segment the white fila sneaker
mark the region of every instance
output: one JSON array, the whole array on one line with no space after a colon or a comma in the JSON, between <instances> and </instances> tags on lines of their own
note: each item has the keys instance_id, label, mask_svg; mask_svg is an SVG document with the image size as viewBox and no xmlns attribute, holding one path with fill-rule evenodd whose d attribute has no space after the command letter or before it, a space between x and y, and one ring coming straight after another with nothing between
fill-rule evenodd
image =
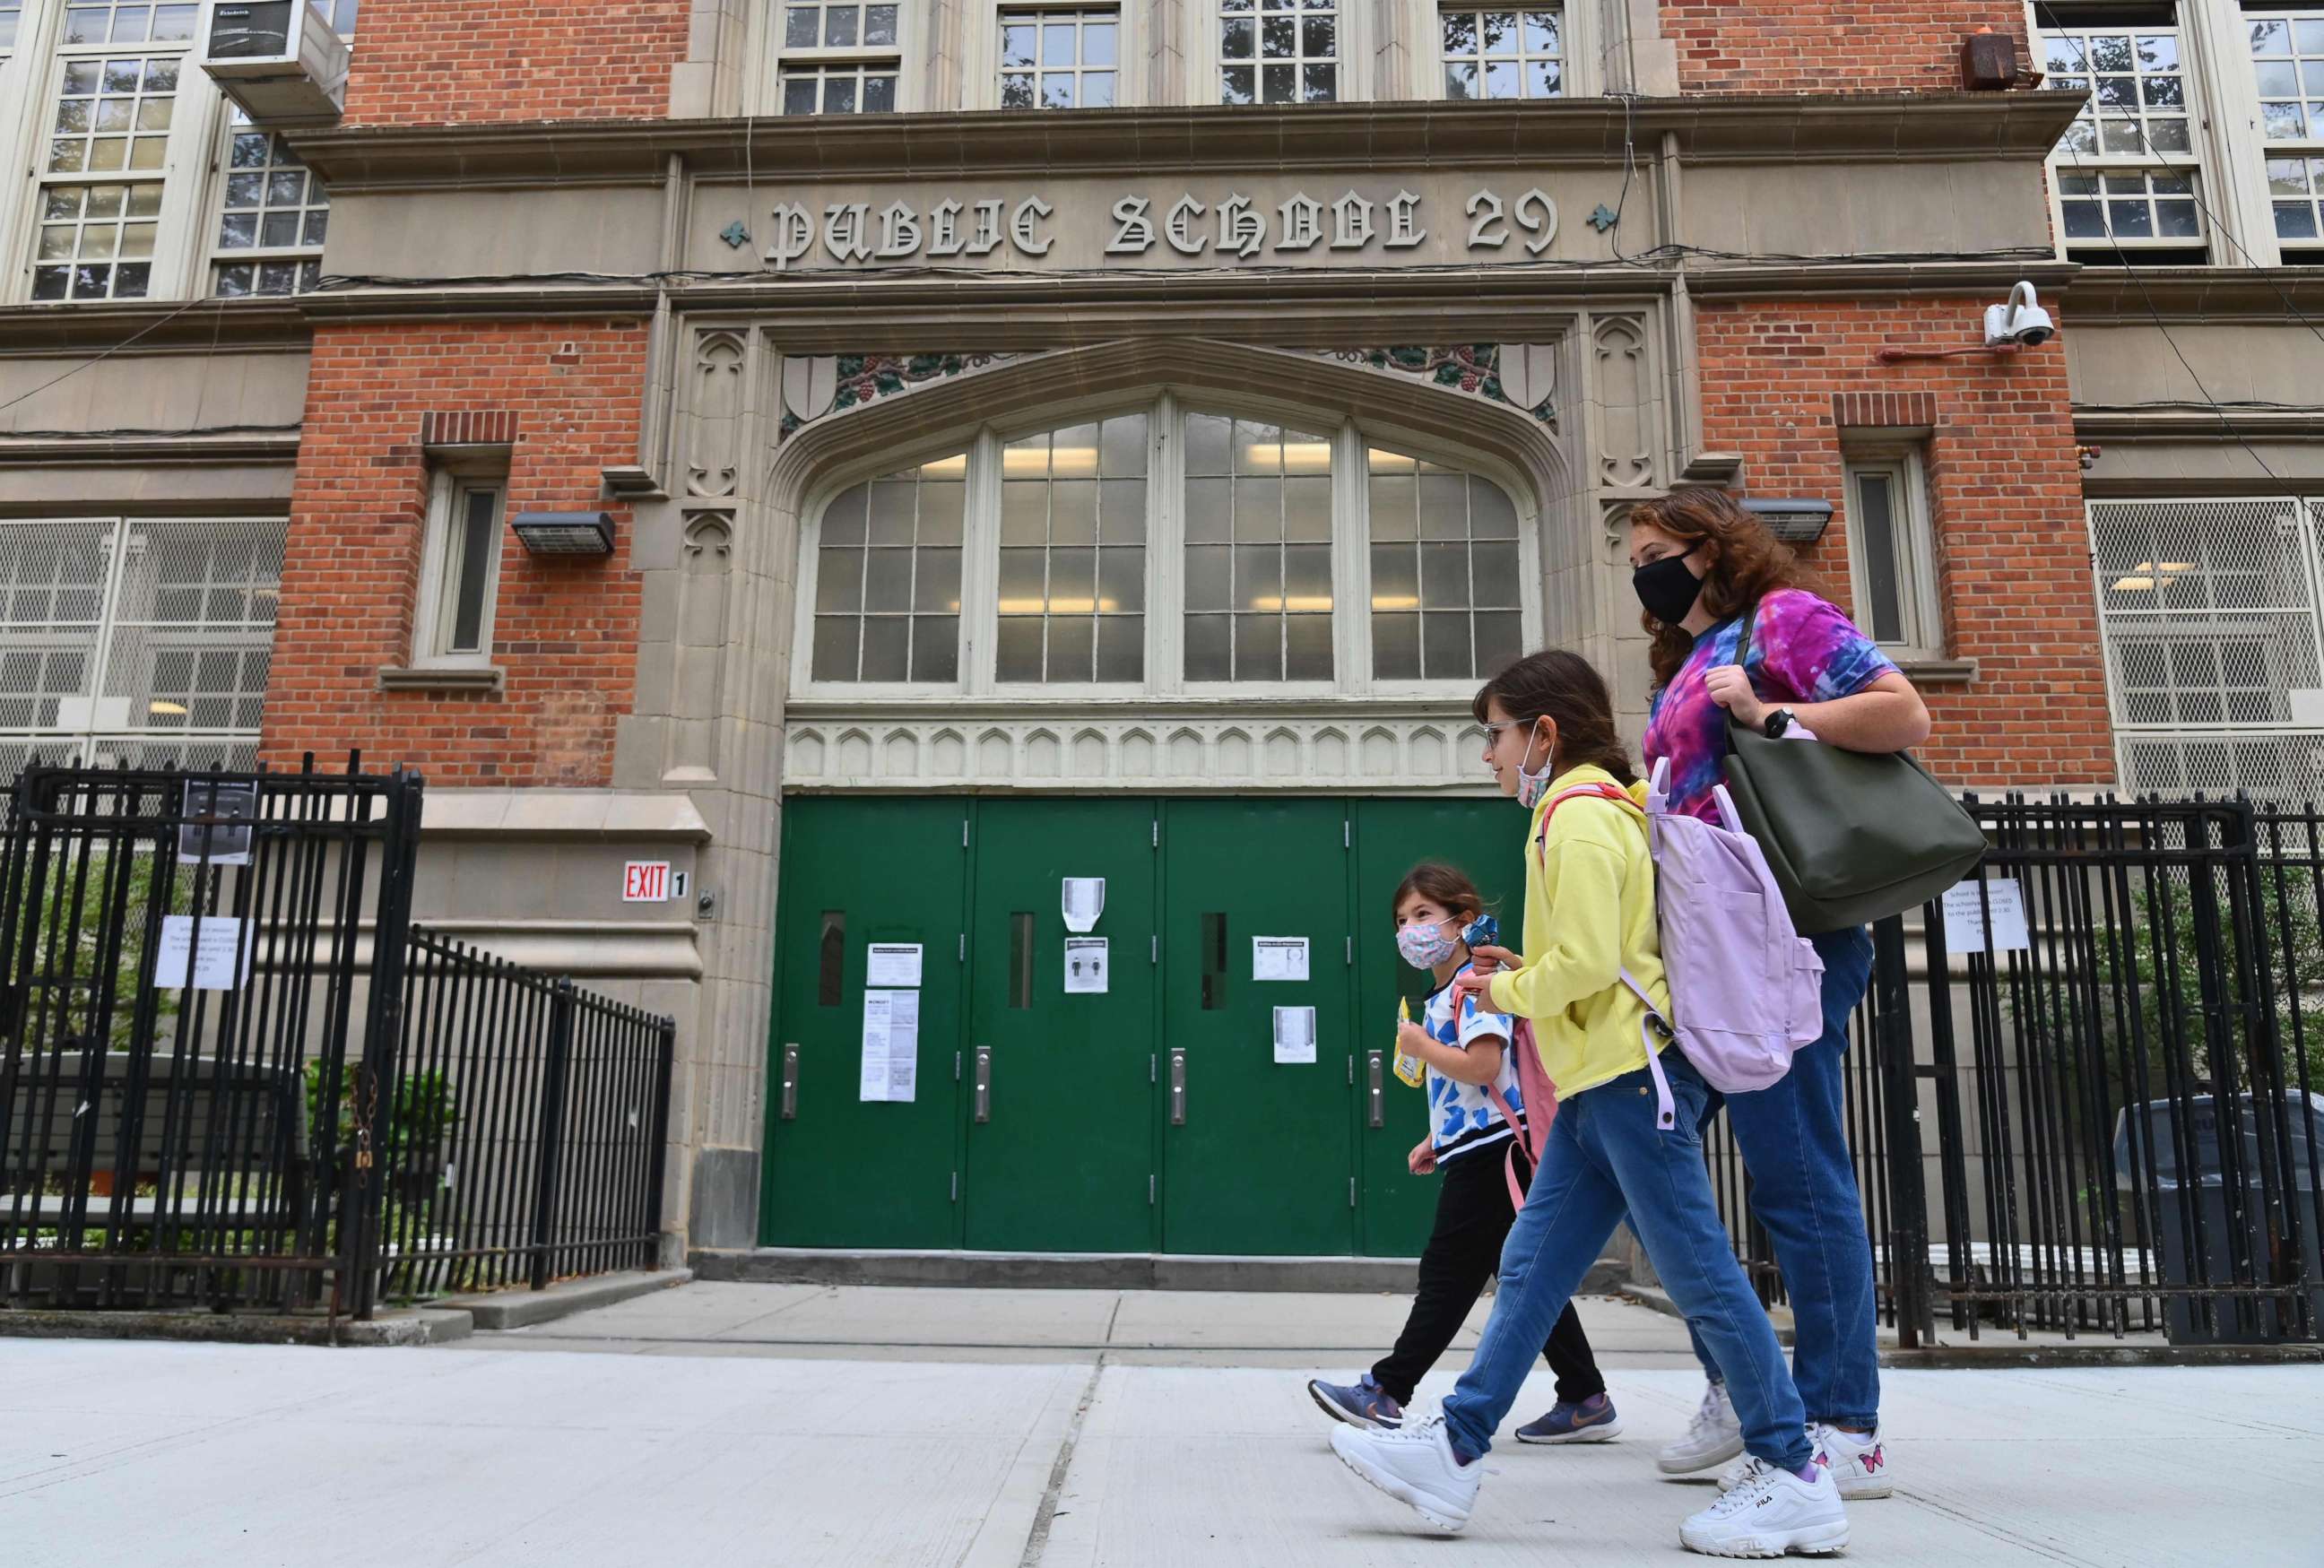
<instances>
[{"instance_id":1,"label":"white fila sneaker","mask_svg":"<svg viewBox=\"0 0 2324 1568\"><path fill-rule=\"evenodd\" d=\"M1344 1425L1333 1429L1331 1445L1343 1462L1360 1478L1417 1511L1428 1523L1445 1532L1457 1532L1466 1525L1472 1511L1484 1468L1480 1462L1460 1465L1450 1443L1442 1414L1408 1421L1398 1430L1368 1430Z\"/></svg>"},{"instance_id":2,"label":"white fila sneaker","mask_svg":"<svg viewBox=\"0 0 2324 1568\"><path fill-rule=\"evenodd\" d=\"M1684 1520L1681 1529L1682 1545L1699 1554L1729 1558L1779 1558L1792 1553L1813 1556L1837 1554L1848 1545L1849 1527L1843 1505L1831 1474L1820 1464L1812 1484L1792 1473L1763 1463L1707 1508Z\"/></svg>"}]
</instances>

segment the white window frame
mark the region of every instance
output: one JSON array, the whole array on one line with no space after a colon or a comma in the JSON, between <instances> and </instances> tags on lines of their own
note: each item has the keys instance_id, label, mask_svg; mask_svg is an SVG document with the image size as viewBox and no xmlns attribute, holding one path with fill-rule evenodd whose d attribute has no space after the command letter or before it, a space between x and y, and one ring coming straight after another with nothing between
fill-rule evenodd
<instances>
[{"instance_id":1,"label":"white window frame","mask_svg":"<svg viewBox=\"0 0 2324 1568\"><path fill-rule=\"evenodd\" d=\"M1433 61L1434 78L1423 97L1448 101L1500 103L1556 101L1578 96L1576 78L1577 44L1573 31L1574 13L1591 9L1587 5L1574 5L1563 3L1532 5L1510 3L1489 3L1485 0L1434 0L1425 18L1432 31L1426 50L1415 58ZM1449 92L1448 69L1451 63L1444 51L1442 19L1444 12L1520 12L1536 10L1554 11L1558 14L1560 91L1554 98L1544 99L1524 95L1512 98L1453 99Z\"/></svg>"},{"instance_id":2,"label":"white window frame","mask_svg":"<svg viewBox=\"0 0 2324 1568\"><path fill-rule=\"evenodd\" d=\"M1939 559L1923 459L1917 446L1851 446L1844 456L1844 515L1853 604L1858 625L1894 659L1903 661L1940 659L1946 657ZM1878 641L1872 623L1864 527L1858 501L1859 478L1877 474L1891 480L1899 612L1904 635L1893 641Z\"/></svg>"},{"instance_id":3,"label":"white window frame","mask_svg":"<svg viewBox=\"0 0 2324 1568\"><path fill-rule=\"evenodd\" d=\"M88 707L83 724L13 726L0 731L0 744L64 748L95 766L100 762L97 742L115 740L164 745L257 745L260 730L230 725L163 727L151 724L151 707L136 715L135 701L151 691L130 690L120 724L102 724L109 688L115 684L113 665L123 650L123 632L134 629L148 633L134 648L140 656L157 646L181 645L196 652L231 651L239 656L272 642L273 627L261 631L246 621L239 632L207 623L189 627L132 616L124 601L133 536L144 530L151 549L151 530L183 523L223 527L256 524L288 530L287 518L235 515L216 518L96 516L82 514L0 520L0 538L11 528L97 526L108 530L106 567L93 635L87 647ZM205 648L201 633L217 633L220 647ZM61 761L62 752L50 752L50 761Z\"/></svg>"},{"instance_id":4,"label":"white window frame","mask_svg":"<svg viewBox=\"0 0 2324 1568\"><path fill-rule=\"evenodd\" d=\"M761 117L780 117L783 114L783 73L786 67L862 66L894 61L897 77L895 114L911 113L925 107L923 73L930 7L941 0L893 0L899 5L898 44L891 46L788 49L785 44L786 5L783 0L765 0L753 12L752 25L759 37L750 57L757 65L757 83L744 85L744 101ZM792 116L798 118L865 118L862 110L844 116Z\"/></svg>"},{"instance_id":5,"label":"white window frame","mask_svg":"<svg viewBox=\"0 0 2324 1568\"><path fill-rule=\"evenodd\" d=\"M273 171L272 151L281 139L281 133L244 121L231 104L220 115L221 125L216 145L212 196L208 203L201 289L206 295L220 298L293 298L312 291L300 284L285 295L265 295L254 289L245 295L226 296L217 291L217 274L220 267L287 262L300 269L308 263L320 263L325 246L303 244L284 247L269 247L263 244L231 250L222 244L222 227L226 212L226 201L231 178L241 172L232 162L233 144L242 134L266 134L270 142L269 171ZM322 181L308 168L309 200L299 207L302 233L306 215L316 210L328 211L327 200L322 208L314 208L311 198ZM272 208L263 205L255 211L260 219Z\"/></svg>"},{"instance_id":6,"label":"white window frame","mask_svg":"<svg viewBox=\"0 0 2324 1568\"><path fill-rule=\"evenodd\" d=\"M458 459L439 463L431 477L420 570L413 608L412 668L421 669L490 669L494 657L498 593L508 530L508 480L505 466L485 459ZM454 626L460 583L455 534L466 512L466 497L483 490L495 494L493 547L488 553L477 649L457 652L447 646Z\"/></svg>"},{"instance_id":7,"label":"white window frame","mask_svg":"<svg viewBox=\"0 0 2324 1568\"><path fill-rule=\"evenodd\" d=\"M2250 53L2246 32L2239 80L2250 96L2252 110L2252 140L2257 148L2259 209L2263 216L2258 226L2278 247L2305 254L2324 247L2324 178L2316 174L2315 164L2324 161L2324 133L2311 117L2308 136L2284 141L2269 140L2259 109L2261 100L2256 76L2259 60ZM2274 228L2274 203L2278 198L2268 186L2264 164L2272 158L2300 159L2310 161L2309 175L2314 188L2306 200L2317 216L2319 233L2315 237L2283 238ZM2324 5L2239 12L2236 19L2243 24L2262 21L2282 21L2293 25L2303 21L2324 26ZM2268 261L2254 244L2255 258Z\"/></svg>"},{"instance_id":8,"label":"white window frame","mask_svg":"<svg viewBox=\"0 0 2324 1568\"><path fill-rule=\"evenodd\" d=\"M1118 59L1115 107L1135 106L1146 101L1147 57L1150 47L1147 32L1148 6L1135 0L961 0L969 6L969 35L964 42L964 108L973 111L1001 109L1001 18L1003 14L1049 11L1074 12L1113 11L1117 21Z\"/></svg>"},{"instance_id":9,"label":"white window frame","mask_svg":"<svg viewBox=\"0 0 2324 1568\"><path fill-rule=\"evenodd\" d=\"M2050 39L2070 34L2080 40L2076 66L2095 64L2087 58L2088 36L2093 32L2173 37L2177 48L2190 150L2183 153L2153 148L2146 137L2144 113L2139 117L2141 147L2133 152L2108 152L2101 146L2087 153L2067 149L2062 139L2048 160L2052 230L2060 256L2074 251L2136 254L2140 252L2204 250L2210 263L2225 260L2215 250L2226 244L2205 210L2221 211L2223 182L2212 179L2205 153L2211 124L2201 27L2198 19L2175 9L2171 25L2122 26L2043 26L2035 4L2027 5L2026 14L2031 46L2040 52L2033 69L2046 69ZM2094 176L2101 181L2100 207L2105 211L2104 180L2108 174L2165 172L2189 179L2196 204L2198 234L2192 236L2068 236L2065 225L2065 202L2058 181L2061 176ZM2098 71L2079 69L2074 73L2091 81L2093 120L2101 126L2108 115L2094 100Z\"/></svg>"},{"instance_id":10,"label":"white window frame","mask_svg":"<svg viewBox=\"0 0 2324 1568\"><path fill-rule=\"evenodd\" d=\"M1218 703L1342 698L1466 702L1477 679L1379 681L1372 677L1370 549L1367 452L1380 447L1487 479L1508 494L1517 517L1521 589L1518 606L1525 646L1539 645L1545 613L1540 578L1540 509L1522 475L1484 455L1457 450L1391 424L1356 424L1345 415L1245 394L1226 395L1170 388L1143 395L1062 405L1007 423L837 471L807 495L798 547L791 688L798 700L865 703L985 697L1036 706L1177 696ZM1316 433L1333 442L1333 624L1334 674L1330 681L1190 682L1184 676L1184 427L1187 414L1199 412L1273 422ZM1146 627L1146 678L1139 683L1001 683L995 678L1001 450L1007 440L1144 410L1148 418ZM960 678L954 683L818 681L813 678L814 613L821 525L829 503L857 484L966 451L967 457L963 549Z\"/></svg>"}]
</instances>

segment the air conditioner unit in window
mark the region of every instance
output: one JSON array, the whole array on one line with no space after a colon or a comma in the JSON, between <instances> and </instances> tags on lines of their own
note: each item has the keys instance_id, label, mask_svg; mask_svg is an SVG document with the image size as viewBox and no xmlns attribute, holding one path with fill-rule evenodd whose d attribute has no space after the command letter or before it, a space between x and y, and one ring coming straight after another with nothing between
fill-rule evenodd
<instances>
[{"instance_id":1,"label":"air conditioner unit in window","mask_svg":"<svg viewBox=\"0 0 2324 1568\"><path fill-rule=\"evenodd\" d=\"M302 0L222 0L209 8L209 26L202 55L204 68L256 125L272 128L329 125L341 118L350 50L325 19Z\"/></svg>"}]
</instances>

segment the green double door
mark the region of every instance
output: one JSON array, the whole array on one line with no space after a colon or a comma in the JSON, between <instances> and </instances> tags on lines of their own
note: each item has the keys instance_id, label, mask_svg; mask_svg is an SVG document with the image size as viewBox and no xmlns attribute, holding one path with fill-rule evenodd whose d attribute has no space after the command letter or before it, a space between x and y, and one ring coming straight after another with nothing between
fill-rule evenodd
<instances>
[{"instance_id":1,"label":"green double door","mask_svg":"<svg viewBox=\"0 0 2324 1568\"><path fill-rule=\"evenodd\" d=\"M1512 913L1521 894L1523 818L1498 799L1123 798L795 798L786 805L761 1231L768 1245L1041 1251L1412 1255L1425 1239L1435 1188L1406 1170L1406 1153L1426 1130L1422 1097L1387 1072L1398 994L1419 1003L1431 982L1397 957L1390 895L1416 860L1450 859ZM868 1032L887 1053L909 1048L915 1066L908 1098L864 1074ZM1102 905L1082 933L1068 928L1065 889L1103 880ZM908 1048L865 1018L890 1018L897 991L911 991L919 1025Z\"/></svg>"}]
</instances>

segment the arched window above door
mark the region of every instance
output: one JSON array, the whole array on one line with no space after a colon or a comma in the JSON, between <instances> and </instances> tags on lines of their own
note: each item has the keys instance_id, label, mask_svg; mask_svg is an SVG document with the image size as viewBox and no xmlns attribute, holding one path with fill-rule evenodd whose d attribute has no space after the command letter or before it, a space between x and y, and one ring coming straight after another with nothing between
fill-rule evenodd
<instances>
[{"instance_id":1,"label":"arched window above door","mask_svg":"<svg viewBox=\"0 0 2324 1568\"><path fill-rule=\"evenodd\" d=\"M1536 567L1526 508L1499 477L1352 422L1188 402L1170 393L1036 430L988 429L964 448L847 486L823 503L804 540L798 690L803 696L1056 698L1463 695L1538 635Z\"/></svg>"}]
</instances>

